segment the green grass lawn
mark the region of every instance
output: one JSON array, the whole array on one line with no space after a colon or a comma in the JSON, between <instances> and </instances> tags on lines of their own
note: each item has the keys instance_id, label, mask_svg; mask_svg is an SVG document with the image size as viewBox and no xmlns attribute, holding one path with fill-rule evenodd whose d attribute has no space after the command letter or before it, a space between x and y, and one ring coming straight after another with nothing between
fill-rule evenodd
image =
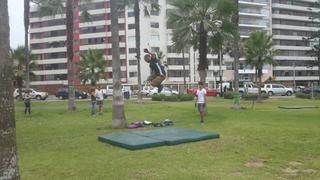
<instances>
[{"instance_id":1,"label":"green grass lawn","mask_svg":"<svg viewBox=\"0 0 320 180\"><path fill-rule=\"evenodd\" d=\"M249 101L241 104L250 108L243 110L231 110L232 101L209 97L208 110L204 127L199 124L199 117L194 106L194 102L154 102L146 100L144 104L138 104L134 101L126 101L125 109L128 122L148 120L158 122L168 118L174 121L176 127L184 127L220 133L221 137L218 139L133 151L128 150L97 141L98 135L127 130L116 130L111 128L111 101L106 102L106 110L103 115L91 116L89 102L77 102L78 110L74 113L66 112L67 102L32 102L33 110L31 116L24 116L21 103L17 103L16 113L17 129L17 140L19 155L21 176L23 180L68 179L92 179L96 180L109 179L230 179L320 179L320 109L288 110L276 108L280 105L315 105L320 106L320 101L293 99L270 99L258 104L252 110ZM135 130L154 129L154 127L147 127Z\"/></svg>"}]
</instances>

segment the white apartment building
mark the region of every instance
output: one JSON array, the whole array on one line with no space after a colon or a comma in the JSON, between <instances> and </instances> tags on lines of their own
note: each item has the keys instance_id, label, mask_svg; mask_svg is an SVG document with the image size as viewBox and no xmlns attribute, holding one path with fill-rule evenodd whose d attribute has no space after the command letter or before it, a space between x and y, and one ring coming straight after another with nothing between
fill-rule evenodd
<instances>
[{"instance_id":1,"label":"white apartment building","mask_svg":"<svg viewBox=\"0 0 320 180\"><path fill-rule=\"evenodd\" d=\"M296 85L307 85L312 81L318 80L318 74L317 76L318 67L309 67L310 61L314 61L315 57L306 56L306 51L311 49L312 42L309 42L305 40L311 33L319 30L319 19L314 19L315 13L320 11L320 9L314 8L314 3L317 0L272 0L272 30L274 46L278 51L280 53L274 58L278 61L278 66L274 67L273 74L276 80L284 82L293 86Z\"/></svg>"},{"instance_id":2,"label":"white apartment building","mask_svg":"<svg viewBox=\"0 0 320 180\"><path fill-rule=\"evenodd\" d=\"M38 79L31 84L43 87L56 88L61 86L67 84L67 63L65 42L66 38L65 14L40 18L36 7L31 8L30 31L30 46L35 57L39 68L35 73ZM273 31L276 48L288 54L288 56L276 56L277 60L284 62L295 60L299 60L304 61L313 59L309 57L297 56L289 58L289 49L296 50L291 47L282 45L285 38L293 39L298 37L296 37L294 28L299 29L307 28L306 32L316 29L311 27L294 27L290 25L283 25L276 22L285 18L295 19L297 15L281 14L283 9L308 9L311 0L305 0L305 4L297 5L284 4L282 0L261 0L239 0L239 9L240 13L239 24L240 32L242 38L247 38L251 32L261 30L267 31L270 35ZM145 4L141 3L140 8L141 53L143 58L143 49L147 48L152 51L161 51L165 55L162 60L168 63L167 71L168 77L164 83L169 84L183 84L183 55L177 53L172 47L171 36L172 30L167 25L167 10L172 9L166 0L157 0L161 7L161 11L149 11L146 17ZM91 22L81 22L79 18L81 12L79 8L75 15L75 19L74 23L75 29L74 37L75 63L80 60L79 54L84 52L89 49L99 49L103 51L106 59L106 79L98 83L105 84L112 83L111 50L110 10L109 0L92 0L90 4L86 4L86 8L92 16ZM137 65L135 43L134 15L132 8L127 8L119 14L120 42L120 56L122 76L122 83L130 85L137 85ZM209 67L207 75L207 81L210 87L216 87L216 83L219 79L219 73L222 72L222 81L233 81L233 75L232 58L225 56L221 64L221 72L220 69L220 63L216 55L212 55L208 54ZM196 83L199 79L197 68L199 54L191 49L184 54L185 60L185 70L187 83ZM275 76L276 80L291 81L290 76L278 76L282 73L292 67L284 66L273 67L266 65L263 71L263 80ZM246 66L242 58L240 64L240 81L252 81L254 77L254 71L252 67ZM141 60L141 73L142 81L146 80L149 73L149 68L148 64ZM310 78L309 76L299 76L298 67L298 62L296 65L296 80ZM291 35L283 34L293 27ZM297 22L303 19L309 22L306 17L302 18L299 16ZM294 46L294 48L306 48L304 50L309 47ZM80 84L79 80L75 79L76 84ZM273 27L271 17L277 21L273 21Z\"/></svg>"}]
</instances>

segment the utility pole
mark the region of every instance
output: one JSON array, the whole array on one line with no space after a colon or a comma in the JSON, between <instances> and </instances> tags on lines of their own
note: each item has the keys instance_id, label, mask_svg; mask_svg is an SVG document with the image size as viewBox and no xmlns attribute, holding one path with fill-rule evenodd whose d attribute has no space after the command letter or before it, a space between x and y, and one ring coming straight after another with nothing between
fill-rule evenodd
<instances>
[{"instance_id":1,"label":"utility pole","mask_svg":"<svg viewBox=\"0 0 320 180\"><path fill-rule=\"evenodd\" d=\"M295 61L293 61L293 80L294 90L296 87L296 83L295 72L296 64L295 66Z\"/></svg>"}]
</instances>

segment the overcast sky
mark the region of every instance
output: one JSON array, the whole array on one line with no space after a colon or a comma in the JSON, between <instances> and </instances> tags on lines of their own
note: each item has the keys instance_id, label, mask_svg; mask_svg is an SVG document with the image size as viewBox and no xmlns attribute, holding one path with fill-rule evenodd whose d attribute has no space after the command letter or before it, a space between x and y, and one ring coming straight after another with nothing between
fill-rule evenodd
<instances>
[{"instance_id":1,"label":"overcast sky","mask_svg":"<svg viewBox=\"0 0 320 180\"><path fill-rule=\"evenodd\" d=\"M19 45L24 45L24 30L23 13L24 11L23 10L24 4L23 6L24 1L22 0L8 0L9 11L10 29L10 44L11 48L15 48Z\"/></svg>"}]
</instances>

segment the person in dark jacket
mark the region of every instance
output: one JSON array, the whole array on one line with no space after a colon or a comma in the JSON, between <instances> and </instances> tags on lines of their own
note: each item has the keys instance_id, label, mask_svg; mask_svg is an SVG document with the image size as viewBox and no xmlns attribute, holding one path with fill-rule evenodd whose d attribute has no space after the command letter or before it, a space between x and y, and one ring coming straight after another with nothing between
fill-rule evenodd
<instances>
[{"instance_id":1,"label":"person in dark jacket","mask_svg":"<svg viewBox=\"0 0 320 180\"><path fill-rule=\"evenodd\" d=\"M161 83L165 80L166 76L166 73L163 65L161 64L159 59L157 59L156 54L152 53L147 53L144 57L144 59L149 65L151 71L150 75L147 79L147 81L149 81L151 85L151 86L159 88L158 89L158 93L162 92L163 86Z\"/></svg>"}]
</instances>

